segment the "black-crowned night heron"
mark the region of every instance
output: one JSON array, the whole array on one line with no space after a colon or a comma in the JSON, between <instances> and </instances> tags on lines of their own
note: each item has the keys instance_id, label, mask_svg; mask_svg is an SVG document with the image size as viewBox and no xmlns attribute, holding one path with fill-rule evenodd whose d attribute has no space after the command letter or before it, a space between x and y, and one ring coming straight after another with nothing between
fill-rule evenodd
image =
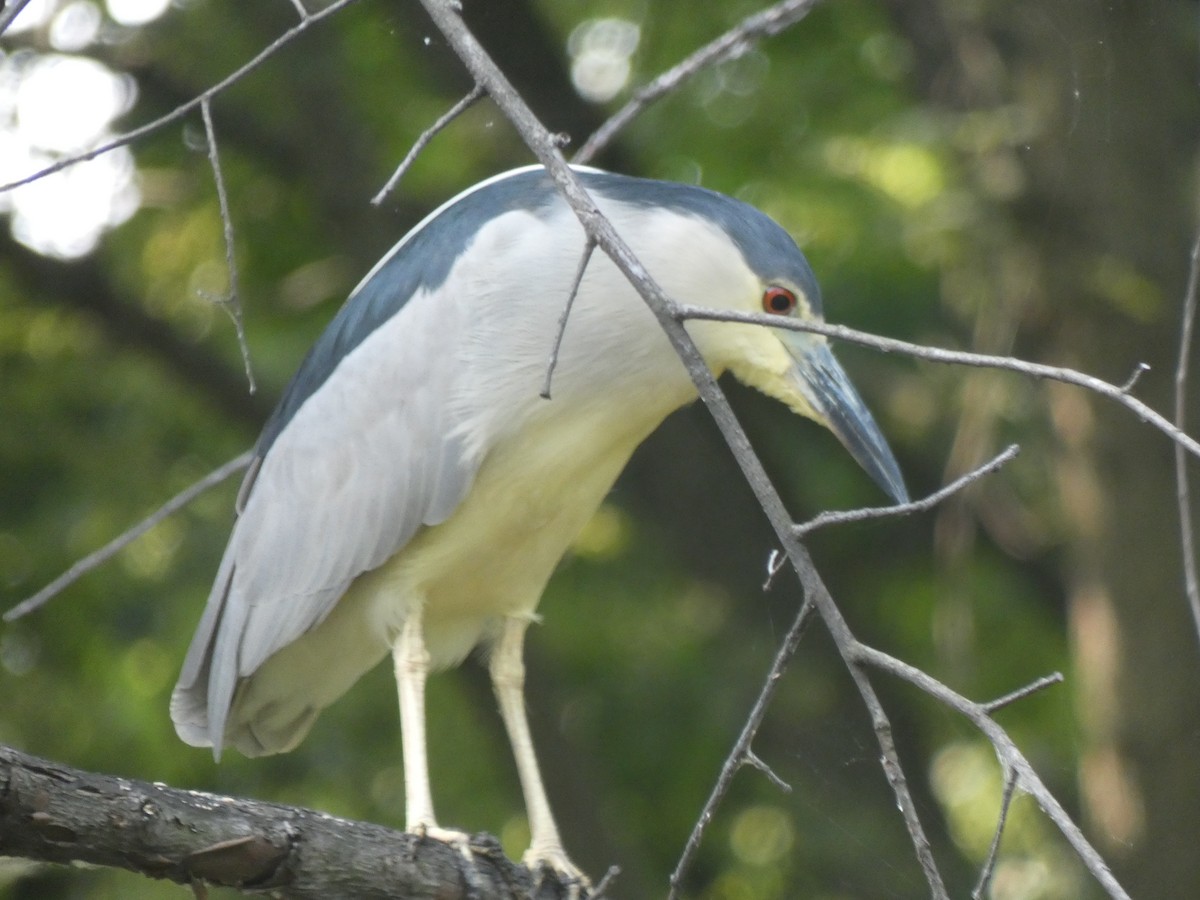
<instances>
[{"instance_id":1,"label":"black-crowned night heron","mask_svg":"<svg viewBox=\"0 0 1200 900\"><path fill-rule=\"evenodd\" d=\"M490 648L490 674L517 762L532 834L526 862L581 878L563 850L540 779L524 711L522 645L546 582L639 443L672 411L696 398L694 384L642 299L606 256L591 258L567 322L549 401L540 397L553 344L586 242L582 228L540 166L502 174L461 194L427 217L367 275L308 354L263 431L239 499L239 515L170 706L181 739L219 752L228 744L251 756L289 751L301 741L319 713L390 651L394 660L401 714L407 829L452 840L461 835L437 828L428 781L423 688L429 671L456 665L478 644ZM657 282L677 301L720 309L813 319L823 316L818 286L806 259L785 231L752 206L701 188L580 169L582 182ZM692 321L687 328L714 373L725 371L833 430L872 477L897 501L906 497L898 467L879 430L821 336L743 324Z\"/></svg>"}]
</instances>

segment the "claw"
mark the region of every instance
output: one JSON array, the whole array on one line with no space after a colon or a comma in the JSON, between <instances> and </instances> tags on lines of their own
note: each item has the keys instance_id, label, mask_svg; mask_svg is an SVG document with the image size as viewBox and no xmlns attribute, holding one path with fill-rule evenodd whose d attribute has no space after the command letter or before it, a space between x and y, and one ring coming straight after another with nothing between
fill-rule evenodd
<instances>
[{"instance_id":1,"label":"claw","mask_svg":"<svg viewBox=\"0 0 1200 900\"><path fill-rule=\"evenodd\" d=\"M462 871L467 884L470 895L475 896L482 886L476 870L474 854L471 843L471 835L463 831L445 828L425 823L420 823L408 830L420 838L434 840L448 845L459 852L465 863Z\"/></svg>"},{"instance_id":2,"label":"claw","mask_svg":"<svg viewBox=\"0 0 1200 900\"><path fill-rule=\"evenodd\" d=\"M592 883L588 876L571 861L561 847L552 847L537 851L532 848L525 853L522 862L534 875L534 891L535 895L546 872L553 872L558 882L567 889L568 900L584 900L592 894Z\"/></svg>"}]
</instances>

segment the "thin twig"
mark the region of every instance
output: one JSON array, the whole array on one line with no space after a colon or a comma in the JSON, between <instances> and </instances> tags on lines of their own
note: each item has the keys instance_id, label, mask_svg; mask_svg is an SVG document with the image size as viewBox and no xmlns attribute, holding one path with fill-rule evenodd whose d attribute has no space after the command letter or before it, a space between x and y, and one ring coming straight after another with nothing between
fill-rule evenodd
<instances>
[{"instance_id":1,"label":"thin twig","mask_svg":"<svg viewBox=\"0 0 1200 900\"><path fill-rule=\"evenodd\" d=\"M1006 776L1002 797L1002 801L996 827L986 860L981 870L980 877L975 888L971 893L972 900L982 900L993 875L998 857L1001 840L1007 821L1008 815L1017 785L1017 774L1015 770L1008 770Z\"/></svg>"},{"instance_id":2,"label":"thin twig","mask_svg":"<svg viewBox=\"0 0 1200 900\"><path fill-rule=\"evenodd\" d=\"M881 507L862 508L845 511L830 511L822 512L808 522L792 526L794 535L801 539L813 531L825 526L879 518L907 515L928 510L982 477L995 471L1013 459L1019 452L1018 445L1013 444L989 461L922 499L903 504ZM767 562L767 576L762 587L763 592L772 587L775 578L788 562L787 557L776 549L772 549Z\"/></svg>"},{"instance_id":3,"label":"thin twig","mask_svg":"<svg viewBox=\"0 0 1200 900\"><path fill-rule=\"evenodd\" d=\"M831 632L837 630L840 651L846 661L851 645L846 639L848 630L805 549L790 533L792 522L783 503L700 352L676 315L676 308L604 216L559 153L553 139L463 22L455 5L444 0L420 1L475 80L483 85L546 170L586 231L642 296L686 368L798 574L807 598L816 603ZM895 753L888 721L865 675L851 665L852 674L872 714L887 773L917 857L934 898L940 899L948 896Z\"/></svg>"},{"instance_id":4,"label":"thin twig","mask_svg":"<svg viewBox=\"0 0 1200 900\"><path fill-rule=\"evenodd\" d=\"M1114 900L1129 900L1129 896L1116 880L1104 861L1039 777L1004 729L991 717L985 705L973 702L921 670L872 647L859 644L853 650L854 657L860 662L877 668L908 682L965 717L990 740L1002 765L1008 771L1016 771L1019 787L1034 798L1043 811L1063 835L1092 875Z\"/></svg>"},{"instance_id":5,"label":"thin twig","mask_svg":"<svg viewBox=\"0 0 1200 900\"><path fill-rule=\"evenodd\" d=\"M1194 456L1200 458L1200 443L1146 404L1125 392L1119 387L1095 377L1070 369L1025 361L1020 359L923 346L892 338L883 337L842 326L811 320L770 317L764 314L717 310L691 305L678 305L677 310L680 318L752 324L817 334L871 348L884 353L898 353L935 363L1014 371L1034 378L1053 380L1084 388L1114 401L1130 410L1141 420L1151 425Z\"/></svg>"},{"instance_id":6,"label":"thin twig","mask_svg":"<svg viewBox=\"0 0 1200 900\"><path fill-rule=\"evenodd\" d=\"M931 844L923 829L895 743L889 718L865 670L857 656L856 649L861 645L854 636L823 582L818 579L814 586L815 600L823 619L871 717L873 729L881 751L880 764L892 789L922 870L935 900L949 900L949 895L933 855ZM811 567L807 552L797 545ZM792 565L796 565L794 552Z\"/></svg>"},{"instance_id":7,"label":"thin twig","mask_svg":"<svg viewBox=\"0 0 1200 900\"><path fill-rule=\"evenodd\" d=\"M779 776L767 763L754 753L752 749L747 748L744 755L743 764L748 764L762 772L772 784L784 793L791 793L793 789L791 785Z\"/></svg>"},{"instance_id":8,"label":"thin twig","mask_svg":"<svg viewBox=\"0 0 1200 900\"><path fill-rule=\"evenodd\" d=\"M1017 456L1019 451L1018 445L1013 444L992 459L924 498L907 503L883 507L862 508L853 510L823 512L807 522L794 526L794 534L801 539L816 529L830 525L873 519L907 515L928 510L974 482L999 469Z\"/></svg>"},{"instance_id":9,"label":"thin twig","mask_svg":"<svg viewBox=\"0 0 1200 900\"><path fill-rule=\"evenodd\" d=\"M1129 393L1145 373L1151 370L1152 367L1147 363L1143 362L1137 363L1129 377L1118 389L1123 393Z\"/></svg>"},{"instance_id":10,"label":"thin twig","mask_svg":"<svg viewBox=\"0 0 1200 900\"><path fill-rule=\"evenodd\" d=\"M256 394L256 386L244 324L244 320L238 283L238 274L236 262L234 229L226 189L219 158L217 137L211 114L210 98L205 98L201 103L201 112L205 128L209 159L218 196L220 214L222 219L228 277L228 293L216 301L229 315L233 323L242 358L250 395Z\"/></svg>"},{"instance_id":11,"label":"thin twig","mask_svg":"<svg viewBox=\"0 0 1200 900\"><path fill-rule=\"evenodd\" d=\"M290 0L299 15L302 21L308 18L309 14L307 10L304 6L301 0Z\"/></svg>"},{"instance_id":12,"label":"thin twig","mask_svg":"<svg viewBox=\"0 0 1200 900\"><path fill-rule=\"evenodd\" d=\"M735 773L753 757L751 746L785 670L794 655L815 608L813 603L805 601L776 654L759 694L738 738L723 764L708 798L698 816L670 879L670 897L675 897L681 889L684 878L694 860L705 831L712 820L718 807L730 789Z\"/></svg>"},{"instance_id":13,"label":"thin twig","mask_svg":"<svg viewBox=\"0 0 1200 900\"><path fill-rule=\"evenodd\" d=\"M0 36L4 33L20 13L28 4L31 0L9 0L0 11Z\"/></svg>"},{"instance_id":14,"label":"thin twig","mask_svg":"<svg viewBox=\"0 0 1200 900\"><path fill-rule=\"evenodd\" d=\"M573 163L584 164L593 159L620 131L649 106L707 67L741 55L761 39L775 35L804 18L818 0L785 0L748 17L739 24L708 44L698 49L676 65L633 93L632 98L593 133L573 158Z\"/></svg>"},{"instance_id":15,"label":"thin twig","mask_svg":"<svg viewBox=\"0 0 1200 900\"><path fill-rule=\"evenodd\" d=\"M50 165L14 181L0 185L0 194L35 181L79 163L93 159L122 146L128 145L166 126L182 119L206 101L211 99L241 80L252 71L310 27L341 11L359 0L337 0L329 6L308 16L277 38L250 60L225 78L192 99L178 106L168 113L150 122L115 137L111 140L82 153L63 158Z\"/></svg>"},{"instance_id":16,"label":"thin twig","mask_svg":"<svg viewBox=\"0 0 1200 900\"><path fill-rule=\"evenodd\" d=\"M372 205L379 206L411 166L420 153L436 135L483 96L484 91L481 85L477 84L462 98L418 137L395 171L382 188L370 201Z\"/></svg>"},{"instance_id":17,"label":"thin twig","mask_svg":"<svg viewBox=\"0 0 1200 900\"><path fill-rule=\"evenodd\" d=\"M551 400L551 385L553 376L557 363L568 320L579 289L592 255L596 247L596 242L589 236L586 241L584 249L568 296L558 323L557 331L548 362L544 383L540 395L544 399Z\"/></svg>"},{"instance_id":18,"label":"thin twig","mask_svg":"<svg viewBox=\"0 0 1200 900\"><path fill-rule=\"evenodd\" d=\"M1064 676L1059 672L1055 672L1040 678L1023 687L1002 696L992 701L981 704L981 708L990 715L1003 708L1042 690L1050 686L1064 682Z\"/></svg>"},{"instance_id":19,"label":"thin twig","mask_svg":"<svg viewBox=\"0 0 1200 900\"><path fill-rule=\"evenodd\" d=\"M1200 638L1200 582L1197 575L1196 548L1190 498L1190 483L1186 458L1178 445L1175 449L1175 468L1185 590L1198 638ZM1190 270L1183 304L1179 356L1175 374L1174 395L1174 425L1182 431L1186 428L1186 410L1189 361L1192 349L1200 267L1200 230L1192 247Z\"/></svg>"},{"instance_id":20,"label":"thin twig","mask_svg":"<svg viewBox=\"0 0 1200 900\"><path fill-rule=\"evenodd\" d=\"M98 550L78 561L65 572L45 587L4 614L3 620L11 622L39 608L79 578L98 567L164 519L189 503L203 492L216 485L247 466L253 457L253 451L247 451L216 469L175 496L153 513Z\"/></svg>"},{"instance_id":21,"label":"thin twig","mask_svg":"<svg viewBox=\"0 0 1200 900\"><path fill-rule=\"evenodd\" d=\"M605 874L601 879L594 887L588 896L589 900L600 900L617 877L621 874L621 870L619 866L613 865L608 868Z\"/></svg>"}]
</instances>

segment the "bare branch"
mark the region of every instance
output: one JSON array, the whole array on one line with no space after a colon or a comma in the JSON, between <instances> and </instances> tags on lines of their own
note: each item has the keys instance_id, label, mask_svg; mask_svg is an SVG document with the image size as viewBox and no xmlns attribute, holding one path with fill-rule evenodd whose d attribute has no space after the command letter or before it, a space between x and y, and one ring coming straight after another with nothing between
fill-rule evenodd
<instances>
[{"instance_id":1,"label":"bare branch","mask_svg":"<svg viewBox=\"0 0 1200 900\"><path fill-rule=\"evenodd\" d=\"M621 870L619 866L614 865L609 867L605 874L597 884L593 888L587 900L601 900L604 896L607 890L621 873Z\"/></svg>"},{"instance_id":2,"label":"bare branch","mask_svg":"<svg viewBox=\"0 0 1200 900\"><path fill-rule=\"evenodd\" d=\"M4 614L3 620L11 622L39 608L84 575L101 565L164 519L189 503L203 492L216 485L247 466L253 457L253 451L247 451L216 469L175 496L152 514L98 550L81 559L48 585Z\"/></svg>"},{"instance_id":3,"label":"bare branch","mask_svg":"<svg viewBox=\"0 0 1200 900\"><path fill-rule=\"evenodd\" d=\"M806 523L794 525L794 533L798 538L802 538L816 529L830 525L880 518L907 515L928 510L978 480L1002 467L1017 456L1020 448L1014 443L991 460L922 499L903 504L881 507L866 508L844 511L823 512Z\"/></svg>"},{"instance_id":4,"label":"bare branch","mask_svg":"<svg viewBox=\"0 0 1200 900\"><path fill-rule=\"evenodd\" d=\"M785 781L764 761L754 753L752 749L747 749L744 758L744 764L748 764L757 769L765 775L771 783L784 793L791 793L793 789L791 785Z\"/></svg>"},{"instance_id":5,"label":"bare branch","mask_svg":"<svg viewBox=\"0 0 1200 900\"><path fill-rule=\"evenodd\" d=\"M196 886L196 896L205 896L205 883L298 900L329 898L440 897L455 900L484 897L509 900L533 896L534 878L528 870L505 859L496 839L486 834L472 835L470 864L462 852L443 842L301 808L177 789L163 785L81 771L0 746L0 854L57 863L86 863L122 868L151 877ZM537 896L559 899L570 896L569 889L548 872L541 877Z\"/></svg>"},{"instance_id":6,"label":"bare branch","mask_svg":"<svg viewBox=\"0 0 1200 900\"><path fill-rule=\"evenodd\" d=\"M341 11L359 0L338 0L316 13L309 14L296 25L286 31L249 61L222 80L191 100L180 105L168 113L144 125L120 135L85 152L67 157L19 179L0 186L0 193L9 191L79 163L93 159L119 147L128 145L185 117L203 103L211 99L239 81L310 27Z\"/></svg>"},{"instance_id":7,"label":"bare branch","mask_svg":"<svg viewBox=\"0 0 1200 900\"><path fill-rule=\"evenodd\" d=\"M1198 637L1200 637L1200 580L1197 575L1196 548L1190 498L1190 483L1183 448L1176 446L1175 451L1175 468L1183 568L1186 594ZM1190 269L1183 305L1179 355L1175 375L1174 424L1182 432L1186 427L1187 384L1190 358L1192 350L1200 268L1200 230L1192 247Z\"/></svg>"},{"instance_id":8,"label":"bare branch","mask_svg":"<svg viewBox=\"0 0 1200 900\"><path fill-rule=\"evenodd\" d=\"M1128 394L1121 388L1095 377L1071 369L1030 362L1014 358L934 348L870 334L843 326L811 321L769 316L763 314L716 310L689 305L681 305L677 308L680 318L755 324L781 329L813 333L871 348L884 353L897 353L936 363L1013 371L1035 378L1053 380L1084 388L1114 401L1130 410L1141 420L1156 428L1181 447L1200 459L1200 443L1146 404Z\"/></svg>"},{"instance_id":9,"label":"bare branch","mask_svg":"<svg viewBox=\"0 0 1200 900\"><path fill-rule=\"evenodd\" d=\"M712 820L718 807L728 792L737 771L752 758L759 759L751 752L751 746L784 673L796 651L815 607L812 603L805 601L776 654L759 694L730 753L726 758L712 790L695 823L670 879L669 899L676 897L698 850L705 831Z\"/></svg>"},{"instance_id":10,"label":"bare branch","mask_svg":"<svg viewBox=\"0 0 1200 900\"><path fill-rule=\"evenodd\" d=\"M2 35L25 7L26 7L31 0L9 0L0 11L0 35Z\"/></svg>"},{"instance_id":11,"label":"bare branch","mask_svg":"<svg viewBox=\"0 0 1200 900\"><path fill-rule=\"evenodd\" d=\"M1119 390L1123 393L1129 393L1145 373L1151 370L1151 366L1144 362L1138 362L1134 368L1128 379L1120 386Z\"/></svg>"},{"instance_id":12,"label":"bare branch","mask_svg":"<svg viewBox=\"0 0 1200 900\"><path fill-rule=\"evenodd\" d=\"M1113 876L1106 863L1048 789L1004 729L992 719L986 707L969 700L926 673L879 650L860 644L853 651L854 657L861 662L887 672L910 683L968 719L989 739L1006 771L1015 771L1020 789L1030 794L1067 840L1093 876L1114 900L1129 900L1128 895Z\"/></svg>"},{"instance_id":13,"label":"bare branch","mask_svg":"<svg viewBox=\"0 0 1200 900\"><path fill-rule=\"evenodd\" d=\"M543 387L540 396L548 401L551 397L551 383L558 359L568 320L581 283L592 255L596 247L596 243L592 238L588 237L568 296L558 323L558 327L548 363Z\"/></svg>"},{"instance_id":14,"label":"bare branch","mask_svg":"<svg viewBox=\"0 0 1200 900\"><path fill-rule=\"evenodd\" d=\"M476 84L469 93L462 98L418 137L395 171L378 193L370 200L371 204L377 206L383 202L422 151L436 135L483 96L484 92L482 86Z\"/></svg>"},{"instance_id":15,"label":"bare branch","mask_svg":"<svg viewBox=\"0 0 1200 900\"><path fill-rule=\"evenodd\" d=\"M1017 774L1015 770L1007 770L999 816L991 845L977 884L971 895L972 900L982 900L993 875L1003 833L1017 784Z\"/></svg>"},{"instance_id":16,"label":"bare branch","mask_svg":"<svg viewBox=\"0 0 1200 900\"><path fill-rule=\"evenodd\" d=\"M1049 675L1044 676L1025 686L987 703L981 704L981 708L990 716L1000 709L1040 691L1050 686L1064 682L1064 678L1061 672L1055 672Z\"/></svg>"},{"instance_id":17,"label":"bare branch","mask_svg":"<svg viewBox=\"0 0 1200 900\"><path fill-rule=\"evenodd\" d=\"M889 719L857 655L857 649L862 646L854 636L823 582L814 574L815 582L812 588L815 601L871 717L872 723L881 751L881 765L888 780L905 823L919 863L935 900L949 900L949 896L933 856L931 845L922 827L894 741ZM809 572L797 566L797 557L803 554L802 560L810 570L813 564L805 549L797 543L789 552L802 581Z\"/></svg>"},{"instance_id":18,"label":"bare branch","mask_svg":"<svg viewBox=\"0 0 1200 900\"><path fill-rule=\"evenodd\" d=\"M308 18L309 14L302 2L302 0L290 0L299 15L302 21Z\"/></svg>"},{"instance_id":19,"label":"bare branch","mask_svg":"<svg viewBox=\"0 0 1200 900\"><path fill-rule=\"evenodd\" d=\"M256 385L244 325L244 320L238 284L234 231L225 184L220 164L217 138L211 115L210 98L205 98L201 103L201 110L205 128L209 159L217 192L225 245L228 277L228 292L224 297L216 298L216 302L228 313L234 325L250 393L256 393Z\"/></svg>"},{"instance_id":20,"label":"bare branch","mask_svg":"<svg viewBox=\"0 0 1200 900\"><path fill-rule=\"evenodd\" d=\"M610 143L617 134L648 107L705 68L742 55L756 42L779 33L804 18L818 0L784 0L750 16L736 26L691 54L678 64L636 91L628 102L593 133L573 158L573 163L586 164Z\"/></svg>"}]
</instances>

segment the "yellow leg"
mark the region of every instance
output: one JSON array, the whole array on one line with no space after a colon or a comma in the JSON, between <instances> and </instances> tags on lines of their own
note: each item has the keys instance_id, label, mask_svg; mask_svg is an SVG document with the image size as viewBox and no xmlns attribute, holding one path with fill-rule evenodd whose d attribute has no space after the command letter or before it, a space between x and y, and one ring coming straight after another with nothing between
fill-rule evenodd
<instances>
[{"instance_id":1,"label":"yellow leg","mask_svg":"<svg viewBox=\"0 0 1200 900\"><path fill-rule=\"evenodd\" d=\"M393 658L399 697L405 786L406 830L424 833L437 827L432 801L429 779L426 742L424 691L430 663L430 657L424 645L420 610L414 610L407 618L400 634L393 647Z\"/></svg>"},{"instance_id":2,"label":"yellow leg","mask_svg":"<svg viewBox=\"0 0 1200 900\"><path fill-rule=\"evenodd\" d=\"M531 833L531 844L523 860L531 868L548 867L561 875L565 880L588 885L588 879L567 857L551 812L540 774L528 726L523 694L524 686L523 639L529 621L525 619L511 617L505 619L502 632L493 649L489 668L492 682L513 751L524 796Z\"/></svg>"}]
</instances>

